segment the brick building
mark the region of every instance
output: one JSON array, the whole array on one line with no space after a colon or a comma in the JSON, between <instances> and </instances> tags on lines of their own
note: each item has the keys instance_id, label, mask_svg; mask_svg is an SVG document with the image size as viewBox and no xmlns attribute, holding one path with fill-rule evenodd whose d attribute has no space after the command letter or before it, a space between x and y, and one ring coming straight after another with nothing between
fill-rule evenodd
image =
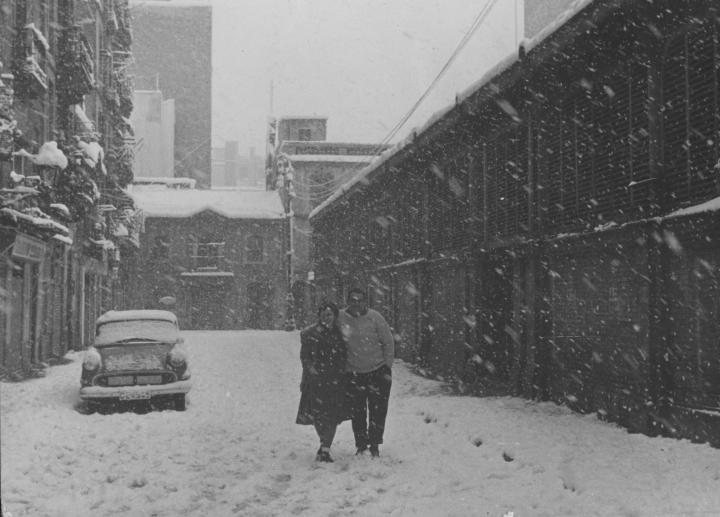
<instances>
[{"instance_id":1,"label":"brick building","mask_svg":"<svg viewBox=\"0 0 720 517\"><path fill-rule=\"evenodd\" d=\"M284 322L287 291L284 239L287 232L287 221L278 192L259 190L198 190L191 188L171 188L161 185L136 186L131 193L145 215L144 230L141 236L141 254L138 267L131 282L135 308L170 308L177 313L182 329L280 329Z\"/></svg>"},{"instance_id":2,"label":"brick building","mask_svg":"<svg viewBox=\"0 0 720 517\"><path fill-rule=\"evenodd\" d=\"M596 0L575 3L465 93L448 109L361 173L311 213L317 291L340 298L352 285L366 286L371 302L387 315L399 338L398 355L454 380L459 389L484 393L512 393L561 403L640 432L666 434L720 445L720 134L720 15L716 1L678 2Z\"/></svg>"}]
</instances>

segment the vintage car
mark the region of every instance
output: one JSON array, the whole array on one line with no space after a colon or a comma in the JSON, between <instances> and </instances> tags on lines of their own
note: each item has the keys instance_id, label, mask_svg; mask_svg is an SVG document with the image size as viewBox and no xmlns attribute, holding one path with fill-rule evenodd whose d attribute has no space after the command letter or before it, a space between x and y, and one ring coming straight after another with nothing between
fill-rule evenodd
<instances>
[{"instance_id":1,"label":"vintage car","mask_svg":"<svg viewBox=\"0 0 720 517\"><path fill-rule=\"evenodd\" d=\"M108 311L97 319L94 342L86 351L82 366L80 396L90 410L112 402L133 401L171 402L176 411L184 411L186 407L186 395L191 388L191 383L187 357L183 349L183 342L175 314L162 310Z\"/></svg>"}]
</instances>

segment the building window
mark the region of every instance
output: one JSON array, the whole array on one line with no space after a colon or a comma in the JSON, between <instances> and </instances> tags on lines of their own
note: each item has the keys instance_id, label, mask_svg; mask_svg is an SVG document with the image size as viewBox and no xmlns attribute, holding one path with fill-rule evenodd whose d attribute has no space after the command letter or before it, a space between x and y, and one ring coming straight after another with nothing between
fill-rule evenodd
<instances>
[{"instance_id":1,"label":"building window","mask_svg":"<svg viewBox=\"0 0 720 517\"><path fill-rule=\"evenodd\" d=\"M151 250L151 257L154 261L161 260L165 260L169 258L169 244L167 236L163 234L155 236L155 237L153 246Z\"/></svg>"},{"instance_id":2,"label":"building window","mask_svg":"<svg viewBox=\"0 0 720 517\"><path fill-rule=\"evenodd\" d=\"M298 131L298 140L303 141L311 141L312 139L312 134L311 129L307 128L300 128Z\"/></svg>"},{"instance_id":3,"label":"building window","mask_svg":"<svg viewBox=\"0 0 720 517\"><path fill-rule=\"evenodd\" d=\"M202 271L212 271L223 270L225 242L217 242L210 238L205 238L198 240L195 239L191 240L190 249L191 266L193 270Z\"/></svg>"},{"instance_id":4,"label":"building window","mask_svg":"<svg viewBox=\"0 0 720 517\"><path fill-rule=\"evenodd\" d=\"M264 246L262 237L257 235L252 235L247 238L246 255L246 262L251 263L258 263L263 261L263 246Z\"/></svg>"}]
</instances>

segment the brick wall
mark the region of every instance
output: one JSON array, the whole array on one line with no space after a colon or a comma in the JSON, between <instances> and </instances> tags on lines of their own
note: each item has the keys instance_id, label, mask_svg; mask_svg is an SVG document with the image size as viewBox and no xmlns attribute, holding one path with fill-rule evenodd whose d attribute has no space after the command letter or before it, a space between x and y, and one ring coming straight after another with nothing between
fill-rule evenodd
<instances>
[{"instance_id":1,"label":"brick wall","mask_svg":"<svg viewBox=\"0 0 720 517\"><path fill-rule=\"evenodd\" d=\"M240 220L226 219L211 212L204 212L188 219L150 218L146 220L145 232L142 236L140 262L143 266L137 280L138 302L145 308L160 308L158 300L164 296L173 296L178 300L175 308L183 328L281 328L285 310L286 282L282 244L282 222L278 220ZM225 260L219 271L230 272L234 276L190 276L193 269L189 248L190 238L193 234L225 243ZM260 263L249 262L246 247L247 238L252 235L262 236L264 247L264 260ZM252 305L253 289L259 288L265 296L260 314ZM204 321L202 314L193 314L200 303L208 314ZM165 253L160 248L164 242L168 245ZM203 294L202 300L193 299Z\"/></svg>"}]
</instances>

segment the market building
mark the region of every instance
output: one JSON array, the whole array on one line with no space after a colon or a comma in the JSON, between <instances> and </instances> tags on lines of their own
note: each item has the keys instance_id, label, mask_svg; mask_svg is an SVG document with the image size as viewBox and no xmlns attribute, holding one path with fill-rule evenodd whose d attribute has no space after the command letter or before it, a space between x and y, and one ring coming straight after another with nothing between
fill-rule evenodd
<instances>
[{"instance_id":1,"label":"market building","mask_svg":"<svg viewBox=\"0 0 720 517\"><path fill-rule=\"evenodd\" d=\"M449 105L311 212L316 292L341 300L351 286L366 287L371 303L386 315L397 333L399 357L422 365L467 392L513 394L559 403L622 425L630 431L675 436L720 445L720 117L720 13L716 2L588 0L574 3Z\"/></svg>"}]
</instances>

